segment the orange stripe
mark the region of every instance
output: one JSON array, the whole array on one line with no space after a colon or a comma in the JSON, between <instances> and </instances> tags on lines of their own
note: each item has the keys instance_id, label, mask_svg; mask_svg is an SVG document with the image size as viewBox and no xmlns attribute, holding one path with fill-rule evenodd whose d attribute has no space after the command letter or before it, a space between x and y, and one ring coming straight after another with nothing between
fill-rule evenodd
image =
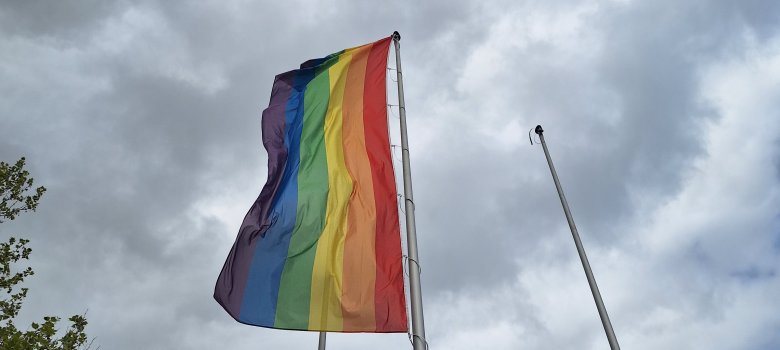
<instances>
[{"instance_id":1,"label":"orange stripe","mask_svg":"<svg viewBox=\"0 0 780 350\"><path fill-rule=\"evenodd\" d=\"M375 205L372 172L366 151L363 115L363 94L366 65L372 45L366 45L354 49L344 92L343 119L343 138L345 161L349 173L353 181L353 189L348 206L346 239L344 244L343 281L341 302L344 331L372 331L376 329L374 302L376 271L375 248L376 210Z\"/></svg>"}]
</instances>

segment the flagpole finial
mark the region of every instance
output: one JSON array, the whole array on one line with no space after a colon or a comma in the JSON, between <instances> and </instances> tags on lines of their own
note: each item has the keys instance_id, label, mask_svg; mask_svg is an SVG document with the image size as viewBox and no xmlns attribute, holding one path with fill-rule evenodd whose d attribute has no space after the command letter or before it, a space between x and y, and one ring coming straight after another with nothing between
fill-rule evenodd
<instances>
[{"instance_id":1,"label":"flagpole finial","mask_svg":"<svg viewBox=\"0 0 780 350\"><path fill-rule=\"evenodd\" d=\"M400 33L398 31L394 31L392 35L392 38L397 41L400 41L401 39Z\"/></svg>"},{"instance_id":2,"label":"flagpole finial","mask_svg":"<svg viewBox=\"0 0 780 350\"><path fill-rule=\"evenodd\" d=\"M535 133L541 135L544 131L541 125L537 125L535 128Z\"/></svg>"}]
</instances>

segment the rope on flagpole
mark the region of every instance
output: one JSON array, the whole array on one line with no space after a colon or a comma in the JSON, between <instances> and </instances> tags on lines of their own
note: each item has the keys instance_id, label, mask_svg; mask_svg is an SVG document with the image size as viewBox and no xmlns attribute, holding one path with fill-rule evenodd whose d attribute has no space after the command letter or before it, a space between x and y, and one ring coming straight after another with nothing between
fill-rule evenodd
<instances>
[{"instance_id":1,"label":"rope on flagpole","mask_svg":"<svg viewBox=\"0 0 780 350\"><path fill-rule=\"evenodd\" d=\"M418 258L418 253L414 203L412 200L413 196L409 149L408 142L406 114L403 89L403 78L400 55L400 35L397 31L392 34L395 51L395 58L397 79L400 131L403 166L404 194L406 208L405 217L406 215L407 255L416 262ZM414 350L427 350L428 346L425 336L423 309L423 303L419 271L409 268L409 285L410 299L411 333L412 346Z\"/></svg>"},{"instance_id":2,"label":"rope on flagpole","mask_svg":"<svg viewBox=\"0 0 780 350\"><path fill-rule=\"evenodd\" d=\"M421 267L417 261L411 258L410 258L406 255L402 255L402 258L406 260L408 266L409 262L413 262L417 268L418 274L421 274L422 270ZM404 272L406 276L409 276L408 272L406 267L404 267Z\"/></svg>"},{"instance_id":3,"label":"rope on flagpole","mask_svg":"<svg viewBox=\"0 0 780 350\"><path fill-rule=\"evenodd\" d=\"M396 71L396 69L390 67L386 67L388 71ZM397 83L397 80L395 80L391 77L390 76L390 80L396 83ZM389 77L389 74L388 75Z\"/></svg>"},{"instance_id":4,"label":"rope on flagpole","mask_svg":"<svg viewBox=\"0 0 780 350\"><path fill-rule=\"evenodd\" d=\"M397 119L401 119L400 118L397 114L393 112L393 108L391 107L397 107L398 105L389 104L386 106L390 107L387 109L389 110L391 115Z\"/></svg>"},{"instance_id":5,"label":"rope on flagpole","mask_svg":"<svg viewBox=\"0 0 780 350\"><path fill-rule=\"evenodd\" d=\"M398 159L398 157L396 153L395 154L395 149L402 146L398 145L391 145L392 151L393 151L392 154L395 161L400 162L403 160Z\"/></svg>"},{"instance_id":6,"label":"rope on flagpole","mask_svg":"<svg viewBox=\"0 0 780 350\"><path fill-rule=\"evenodd\" d=\"M407 262L402 265L403 271L406 276L410 277L408 270L408 266L412 263L417 267L418 275L421 275L422 271L421 267L418 261L415 260L406 255L402 255L402 258ZM414 347L414 337L418 338L423 344L425 349L428 350L429 348L429 344L425 338L418 335L412 333L411 328L407 333L410 342Z\"/></svg>"},{"instance_id":7,"label":"rope on flagpole","mask_svg":"<svg viewBox=\"0 0 780 350\"><path fill-rule=\"evenodd\" d=\"M407 256L407 260L410 262L413 262L417 268L419 274L421 275L422 271L421 266L420 267L419 262L412 258L408 257Z\"/></svg>"},{"instance_id":8,"label":"rope on flagpole","mask_svg":"<svg viewBox=\"0 0 780 350\"><path fill-rule=\"evenodd\" d=\"M397 203L398 203L399 211L400 209L401 213L405 215L406 213L402 205L401 206L401 201L404 195L398 194L398 199L399 199Z\"/></svg>"}]
</instances>

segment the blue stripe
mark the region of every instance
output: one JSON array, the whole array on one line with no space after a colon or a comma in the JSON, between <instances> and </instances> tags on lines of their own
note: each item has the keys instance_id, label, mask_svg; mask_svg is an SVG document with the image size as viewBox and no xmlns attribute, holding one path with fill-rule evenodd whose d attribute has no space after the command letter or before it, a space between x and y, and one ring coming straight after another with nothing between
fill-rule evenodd
<instances>
[{"instance_id":1,"label":"blue stripe","mask_svg":"<svg viewBox=\"0 0 780 350\"><path fill-rule=\"evenodd\" d=\"M285 145L288 151L287 160L279 191L273 203L270 215L272 222L265 235L257 244L245 289L239 320L242 322L265 327L273 327L274 323L281 275L286 261L290 239L296 222L298 191L297 175L300 161L300 142L303 123L304 97L306 86L314 77L314 69L302 69L295 72L294 87L287 102L285 114Z\"/></svg>"}]
</instances>

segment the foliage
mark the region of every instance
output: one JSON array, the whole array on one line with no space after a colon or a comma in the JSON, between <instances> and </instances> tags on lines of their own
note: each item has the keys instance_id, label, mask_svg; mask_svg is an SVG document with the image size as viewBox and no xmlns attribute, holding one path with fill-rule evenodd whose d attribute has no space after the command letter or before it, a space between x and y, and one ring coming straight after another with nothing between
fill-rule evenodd
<instances>
[{"instance_id":1,"label":"foliage","mask_svg":"<svg viewBox=\"0 0 780 350\"><path fill-rule=\"evenodd\" d=\"M31 195L27 192L32 189L33 181L28 171L24 170L25 158L23 157L13 165L4 162L0 162L0 223L9 220L13 220L21 213L36 209L39 201L46 189L42 186L34 190L34 194Z\"/></svg>"},{"instance_id":2,"label":"foliage","mask_svg":"<svg viewBox=\"0 0 780 350\"><path fill-rule=\"evenodd\" d=\"M35 274L30 266L19 270L15 265L22 260L28 260L32 250L27 246L29 240L10 237L7 242L0 242L0 346L0 350L73 350L90 348L85 331L87 321L84 315L74 315L69 318L71 325L62 336L58 337L57 325L61 318L47 315L41 323L32 323L28 329L23 331L17 328L13 319L18 315L28 291L28 288L17 288L26 278ZM42 196L46 190L43 186L33 189L33 179L24 168L26 158L22 158L13 165L0 161L0 223L13 220L20 214L29 211L35 211Z\"/></svg>"}]
</instances>

